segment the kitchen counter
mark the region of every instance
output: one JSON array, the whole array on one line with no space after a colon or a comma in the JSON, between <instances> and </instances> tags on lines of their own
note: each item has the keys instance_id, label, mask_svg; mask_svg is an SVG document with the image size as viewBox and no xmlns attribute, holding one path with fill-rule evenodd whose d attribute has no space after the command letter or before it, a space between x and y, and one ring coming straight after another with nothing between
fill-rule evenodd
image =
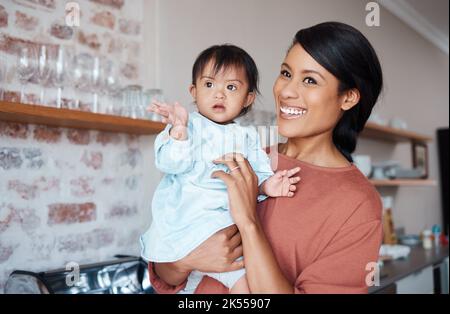
<instances>
[{"instance_id":1,"label":"kitchen counter","mask_svg":"<svg viewBox=\"0 0 450 314\"><path fill-rule=\"evenodd\" d=\"M420 246L411 247L411 251L407 258L388 261L385 261L383 266L380 269L380 286L369 287L369 293L382 293L382 290L386 290L383 292L388 292L388 287L392 286L392 284L401 279L417 272L429 266L441 263L445 258L449 256L449 246L444 246L434 247L431 249L427 250Z\"/></svg>"}]
</instances>

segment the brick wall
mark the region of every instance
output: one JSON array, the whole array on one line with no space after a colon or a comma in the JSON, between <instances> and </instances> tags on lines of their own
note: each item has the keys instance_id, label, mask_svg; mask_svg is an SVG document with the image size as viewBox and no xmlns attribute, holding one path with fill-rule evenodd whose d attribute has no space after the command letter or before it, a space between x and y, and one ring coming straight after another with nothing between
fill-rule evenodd
<instances>
[{"instance_id":1,"label":"brick wall","mask_svg":"<svg viewBox=\"0 0 450 314\"><path fill-rule=\"evenodd\" d=\"M62 267L68 262L89 263L109 259L115 254L139 254L138 237L149 225L149 207L152 192L159 180L155 180L155 169L153 165L153 136L139 136L11 123L0 122L0 293L10 272L14 269L24 269L36 271ZM67 27L64 22L65 0L0 0L0 50L6 53L9 64L15 64L14 50L17 43L64 45L77 51L107 56L120 65L123 83L142 83L140 48L143 43L142 24L142 0L78 0L81 10L81 27ZM10 100L17 99L19 85L10 68L6 89ZM30 90L40 88L30 83Z\"/></svg>"}]
</instances>

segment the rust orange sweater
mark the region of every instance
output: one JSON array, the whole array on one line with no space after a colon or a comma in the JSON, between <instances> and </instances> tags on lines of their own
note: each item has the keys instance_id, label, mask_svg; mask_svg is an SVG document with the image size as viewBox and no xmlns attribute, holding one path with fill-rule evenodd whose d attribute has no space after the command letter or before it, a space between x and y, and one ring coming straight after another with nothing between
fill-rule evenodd
<instances>
[{"instance_id":1,"label":"rust orange sweater","mask_svg":"<svg viewBox=\"0 0 450 314\"><path fill-rule=\"evenodd\" d=\"M293 198L270 198L259 204L257 210L265 233L282 272L295 289L296 293L367 293L366 277L370 271L365 269L368 263L377 261L382 238L382 225L381 220L382 206L379 194L366 178L354 165L346 167L336 168L320 167L278 154L277 170L290 169L297 166L301 167L300 175L302 179ZM204 277L195 293L228 293L228 289L210 277ZM152 285L158 293L174 293L181 289L185 284L175 287L168 285L157 276L150 265L149 269Z\"/></svg>"}]
</instances>

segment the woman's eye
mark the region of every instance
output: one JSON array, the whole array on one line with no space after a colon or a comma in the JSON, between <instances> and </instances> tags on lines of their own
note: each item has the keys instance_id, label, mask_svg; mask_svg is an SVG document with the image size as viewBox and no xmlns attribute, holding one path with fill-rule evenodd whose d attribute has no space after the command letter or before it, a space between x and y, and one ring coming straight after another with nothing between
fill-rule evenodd
<instances>
[{"instance_id":1,"label":"woman's eye","mask_svg":"<svg viewBox=\"0 0 450 314\"><path fill-rule=\"evenodd\" d=\"M227 88L228 90L233 91L237 89L238 88L234 85L228 85Z\"/></svg>"},{"instance_id":2,"label":"woman's eye","mask_svg":"<svg viewBox=\"0 0 450 314\"><path fill-rule=\"evenodd\" d=\"M307 77L302 81L305 82L307 84L316 84L316 82L313 78L309 77Z\"/></svg>"},{"instance_id":3,"label":"woman's eye","mask_svg":"<svg viewBox=\"0 0 450 314\"><path fill-rule=\"evenodd\" d=\"M291 75L288 71L284 70L283 70L279 73L283 76L289 78L291 77Z\"/></svg>"},{"instance_id":4,"label":"woman's eye","mask_svg":"<svg viewBox=\"0 0 450 314\"><path fill-rule=\"evenodd\" d=\"M211 82L207 82L206 81L205 86L209 88L213 86L213 83Z\"/></svg>"}]
</instances>

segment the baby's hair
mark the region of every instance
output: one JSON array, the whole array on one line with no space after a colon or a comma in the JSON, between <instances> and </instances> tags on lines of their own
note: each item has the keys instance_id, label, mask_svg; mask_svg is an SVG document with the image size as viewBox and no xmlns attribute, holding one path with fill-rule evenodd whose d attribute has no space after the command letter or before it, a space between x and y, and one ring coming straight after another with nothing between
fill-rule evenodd
<instances>
[{"instance_id":1,"label":"baby's hair","mask_svg":"<svg viewBox=\"0 0 450 314\"><path fill-rule=\"evenodd\" d=\"M259 82L259 76L256 64L250 55L243 49L230 44L224 44L222 45L215 45L208 48L202 52L200 54L195 61L192 71L192 84L196 86L196 79L200 76L204 69L211 60L214 62L214 75L224 69L231 67L238 69L244 69L248 84L248 92L254 92L255 94L259 94L258 84ZM252 104L247 107L243 108L239 116L246 114L251 108L253 104Z\"/></svg>"}]
</instances>

